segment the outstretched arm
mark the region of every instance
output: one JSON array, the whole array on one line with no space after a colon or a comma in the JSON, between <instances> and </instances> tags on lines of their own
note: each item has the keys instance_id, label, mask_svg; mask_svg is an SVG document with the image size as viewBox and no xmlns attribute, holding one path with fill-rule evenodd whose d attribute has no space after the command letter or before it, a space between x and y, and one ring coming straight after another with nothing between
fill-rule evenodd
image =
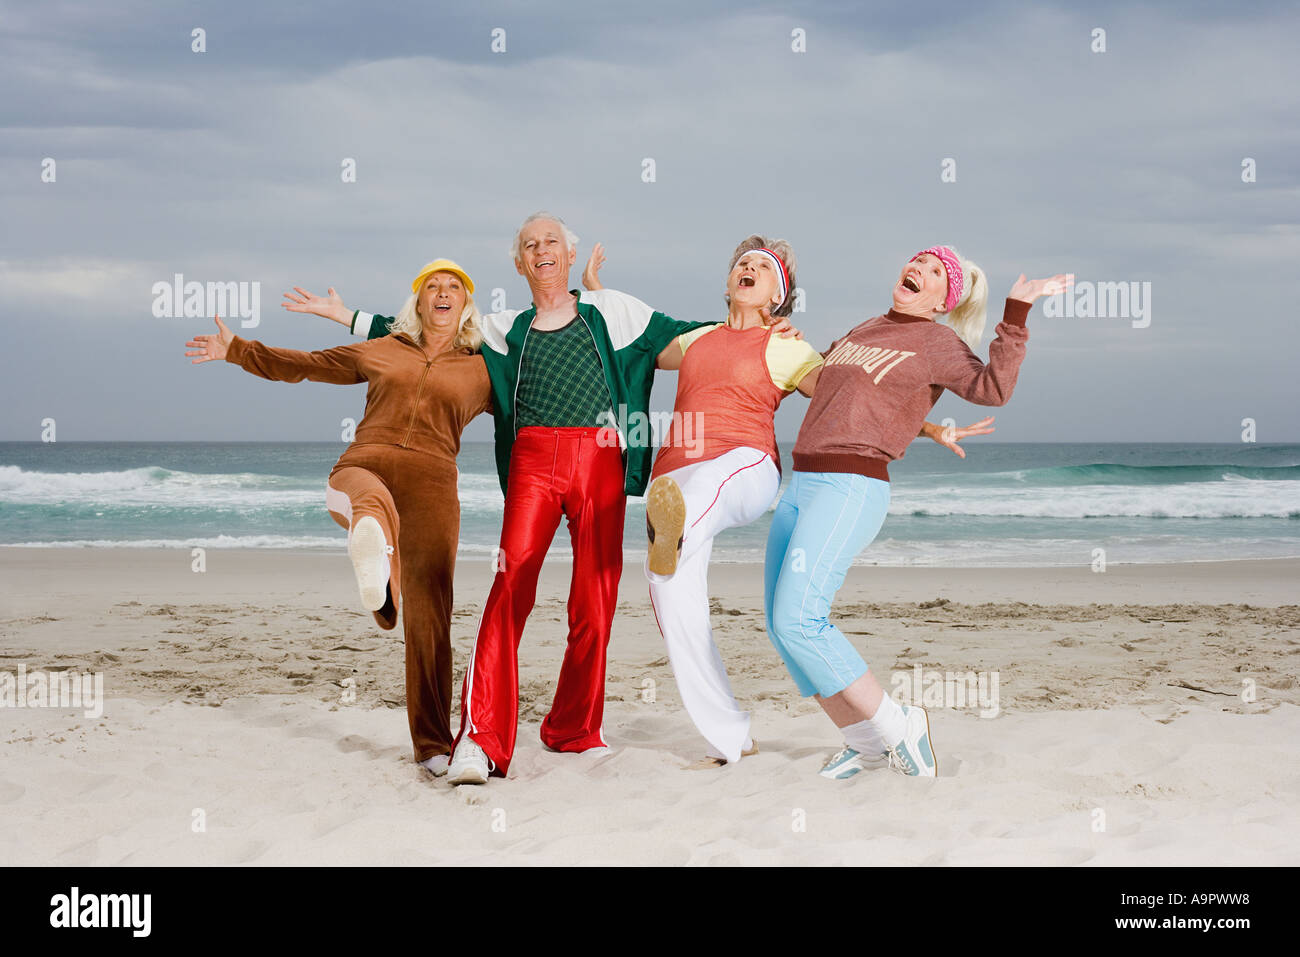
<instances>
[{"instance_id":1,"label":"outstretched arm","mask_svg":"<svg viewBox=\"0 0 1300 957\"><path fill-rule=\"evenodd\" d=\"M962 439L975 435L989 434L994 431L990 424L994 421L992 416L964 428L946 428L931 422L924 422L917 437L925 436L950 449L960 457L965 458L965 452L959 444ZM803 375L797 386L798 391L810 397L814 394L823 366L819 365Z\"/></svg>"},{"instance_id":2,"label":"outstretched arm","mask_svg":"<svg viewBox=\"0 0 1300 957\"><path fill-rule=\"evenodd\" d=\"M285 293L283 307L291 311L318 315L346 325L353 335L367 339L381 338L391 333L395 317L368 313L364 311L348 309L332 286L328 291L329 295L324 297L313 294L299 287L294 287L295 294ZM486 346L500 353L507 352L505 338L520 310L503 310L498 312L481 314L482 321L481 330Z\"/></svg>"},{"instance_id":3,"label":"outstretched arm","mask_svg":"<svg viewBox=\"0 0 1300 957\"><path fill-rule=\"evenodd\" d=\"M996 337L989 347L989 363L983 363L964 342L954 336L947 347L936 351L932 358L932 383L948 390L975 404L998 407L1009 401L1017 380L1028 336L1026 321L1031 304L1040 296L1060 293L1073 284L1073 276L1062 274L1046 279L1028 281L1022 273L1006 299L1003 319L996 328Z\"/></svg>"},{"instance_id":4,"label":"outstretched arm","mask_svg":"<svg viewBox=\"0 0 1300 957\"><path fill-rule=\"evenodd\" d=\"M391 317L370 314L347 308L333 286L329 287L327 296L319 296L299 287L294 287L294 293L284 293L282 306L290 311L321 316L349 327L351 333L368 339L381 337L389 333L392 321Z\"/></svg>"},{"instance_id":5,"label":"outstretched arm","mask_svg":"<svg viewBox=\"0 0 1300 957\"><path fill-rule=\"evenodd\" d=\"M323 297L312 293L300 287L293 287L294 292L282 294L285 300L281 306L290 311L318 315L349 326L354 312L346 308L341 298L333 287L327 288L327 295Z\"/></svg>"},{"instance_id":6,"label":"outstretched arm","mask_svg":"<svg viewBox=\"0 0 1300 957\"><path fill-rule=\"evenodd\" d=\"M991 433L995 430L991 425L995 418L990 416L964 428L948 427L943 427L928 421L923 424L918 435L927 437L939 444L948 448L960 457L965 458L965 451L959 444L962 439L975 435L982 435Z\"/></svg>"},{"instance_id":7,"label":"outstretched arm","mask_svg":"<svg viewBox=\"0 0 1300 957\"><path fill-rule=\"evenodd\" d=\"M360 373L357 360L364 343L311 352L271 348L255 340L242 339L236 335L216 316L217 335L195 335L186 345L191 349L184 354L195 364L221 359L239 365L247 371L266 379L298 383L304 379L337 384L353 384L367 381Z\"/></svg>"}]
</instances>

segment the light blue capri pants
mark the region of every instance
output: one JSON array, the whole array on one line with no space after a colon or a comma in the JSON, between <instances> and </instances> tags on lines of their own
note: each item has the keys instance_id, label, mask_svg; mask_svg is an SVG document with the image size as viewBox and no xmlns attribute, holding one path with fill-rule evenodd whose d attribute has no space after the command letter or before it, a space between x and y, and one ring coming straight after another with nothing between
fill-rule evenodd
<instances>
[{"instance_id":1,"label":"light blue capri pants","mask_svg":"<svg viewBox=\"0 0 1300 957\"><path fill-rule=\"evenodd\" d=\"M854 558L873 541L885 519L891 491L887 481L851 473L795 472L776 509L767 543L765 567L765 606L768 635L784 661L802 696L837 694L868 672L867 665L841 631L827 620L830 606Z\"/></svg>"}]
</instances>

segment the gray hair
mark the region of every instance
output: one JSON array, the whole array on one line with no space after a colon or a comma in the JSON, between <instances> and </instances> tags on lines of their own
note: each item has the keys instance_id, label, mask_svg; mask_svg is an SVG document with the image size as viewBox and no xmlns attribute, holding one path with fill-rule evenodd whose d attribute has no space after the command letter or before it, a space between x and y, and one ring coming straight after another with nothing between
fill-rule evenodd
<instances>
[{"instance_id":1,"label":"gray hair","mask_svg":"<svg viewBox=\"0 0 1300 957\"><path fill-rule=\"evenodd\" d=\"M732 255L728 268L728 273L733 269L740 258L748 252L763 248L771 249L785 266L788 278L788 286L786 298L778 305L771 309L771 316L776 317L786 317L792 314L796 292L796 276L797 260L790 244L782 239L770 239L759 234L753 234L738 245ZM724 301L730 306L730 294L724 294Z\"/></svg>"},{"instance_id":2,"label":"gray hair","mask_svg":"<svg viewBox=\"0 0 1300 957\"><path fill-rule=\"evenodd\" d=\"M545 211L538 211L528 216L520 226L514 237L511 249L511 256L514 261L519 261L521 257L521 234L528 225L539 220L551 221L557 223L560 227L570 250L576 249L579 239L559 217Z\"/></svg>"}]
</instances>

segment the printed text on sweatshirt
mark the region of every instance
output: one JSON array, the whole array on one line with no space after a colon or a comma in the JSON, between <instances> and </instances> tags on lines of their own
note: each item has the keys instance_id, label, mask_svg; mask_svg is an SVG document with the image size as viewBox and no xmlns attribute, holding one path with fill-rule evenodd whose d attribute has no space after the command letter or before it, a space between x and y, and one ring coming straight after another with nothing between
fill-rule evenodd
<instances>
[{"instance_id":1,"label":"printed text on sweatshirt","mask_svg":"<svg viewBox=\"0 0 1300 957\"><path fill-rule=\"evenodd\" d=\"M811 472L850 472L888 480L887 463L901 457L945 389L978 405L1002 406L1010 399L1024 355L1028 333L1025 323L1031 303L1009 298L989 351L989 363L983 363L949 326L921 317L904 315L891 309L887 314L867 320L831 345L792 455L795 470Z\"/></svg>"}]
</instances>

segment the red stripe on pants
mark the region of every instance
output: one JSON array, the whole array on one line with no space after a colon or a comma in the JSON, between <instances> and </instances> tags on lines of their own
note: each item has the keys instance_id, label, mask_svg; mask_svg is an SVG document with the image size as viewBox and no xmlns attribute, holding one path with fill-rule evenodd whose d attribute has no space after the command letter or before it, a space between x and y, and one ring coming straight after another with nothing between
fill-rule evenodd
<instances>
[{"instance_id":1,"label":"red stripe on pants","mask_svg":"<svg viewBox=\"0 0 1300 957\"><path fill-rule=\"evenodd\" d=\"M625 505L623 460L616 433L611 429L530 427L519 430L512 452L497 570L483 613L462 693L462 721L457 740L466 733L485 751L503 777L507 772L516 742L518 711L518 648L527 618L534 605L538 577L561 517L567 517L574 556L568 607L569 627L567 646L552 706L541 727L541 741L556 751L581 751L605 745L601 732L607 650L622 566Z\"/></svg>"}]
</instances>

